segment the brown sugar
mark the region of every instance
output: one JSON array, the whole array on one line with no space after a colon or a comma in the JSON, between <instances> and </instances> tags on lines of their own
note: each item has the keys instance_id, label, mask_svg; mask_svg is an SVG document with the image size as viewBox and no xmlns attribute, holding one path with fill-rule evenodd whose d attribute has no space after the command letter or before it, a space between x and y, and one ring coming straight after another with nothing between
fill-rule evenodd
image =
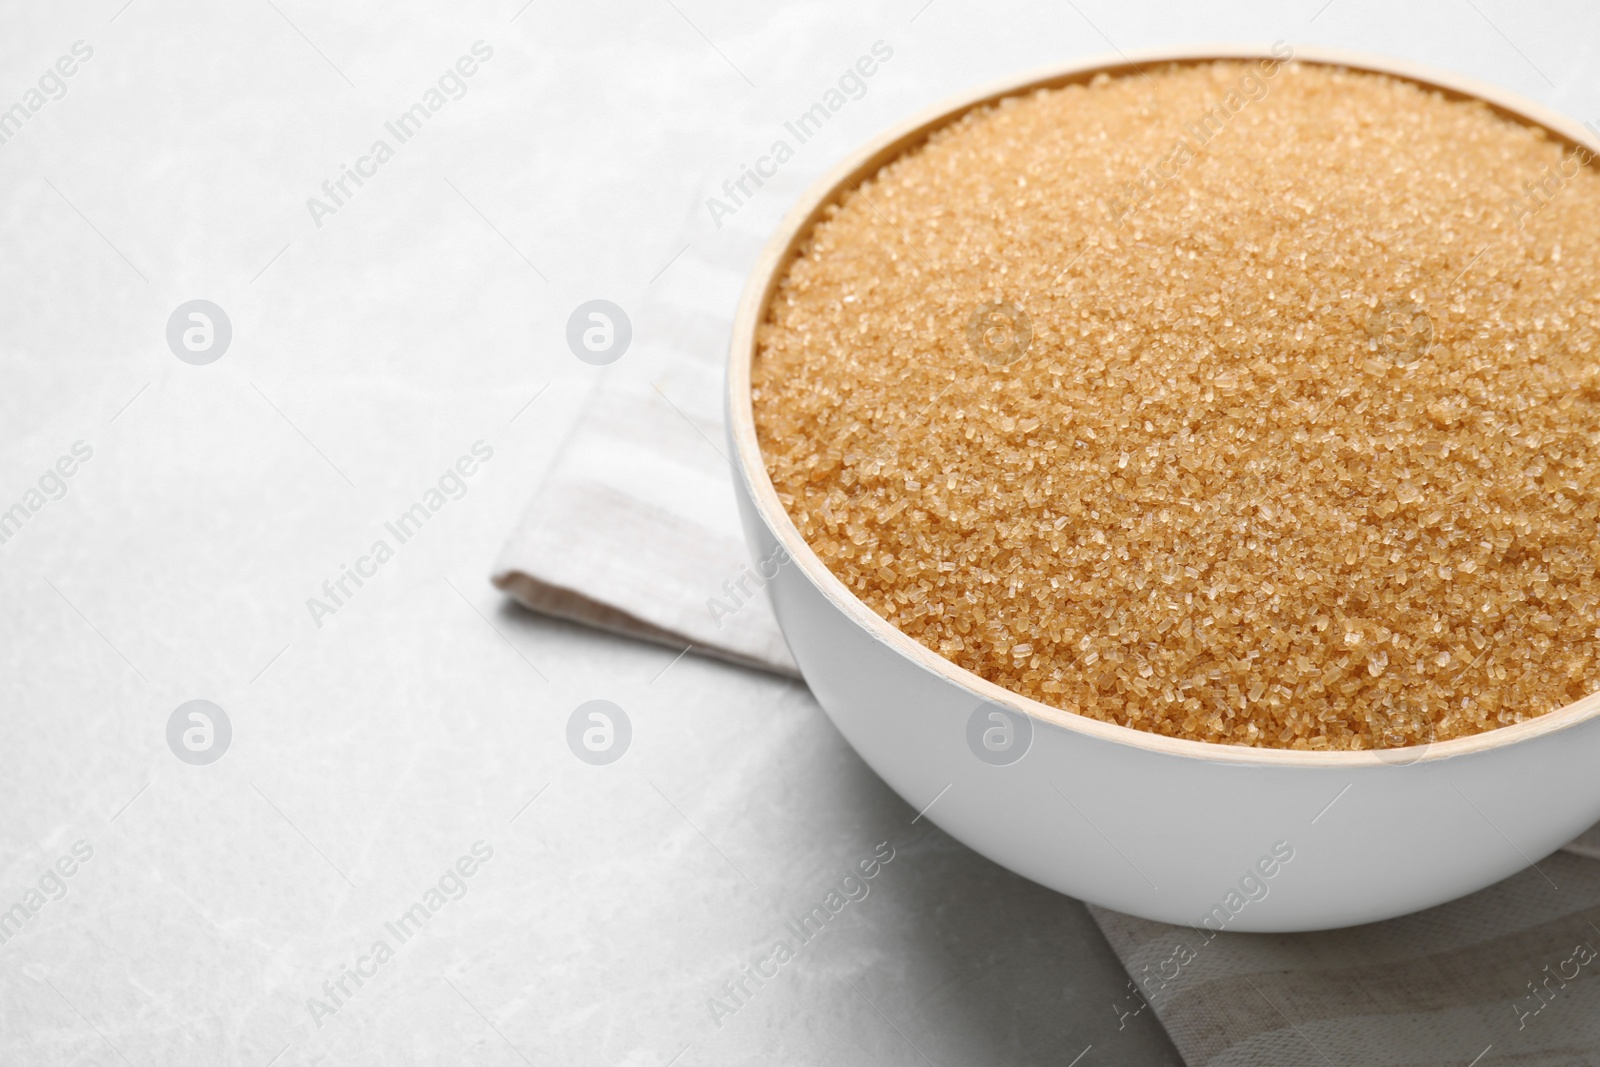
<instances>
[{"instance_id":1,"label":"brown sugar","mask_svg":"<svg viewBox=\"0 0 1600 1067\"><path fill-rule=\"evenodd\" d=\"M957 664L1015 692L1082 715L1175 737L1272 748L1369 750L1466 736L1543 714L1600 688L1600 376L1593 344L1600 287L1600 185L1585 152L1486 107L1394 78L1321 65L1249 61L1175 65L1017 97L971 113L880 170L827 212L781 280L759 333L752 398L764 460L789 516L832 573L891 625Z\"/></svg>"}]
</instances>

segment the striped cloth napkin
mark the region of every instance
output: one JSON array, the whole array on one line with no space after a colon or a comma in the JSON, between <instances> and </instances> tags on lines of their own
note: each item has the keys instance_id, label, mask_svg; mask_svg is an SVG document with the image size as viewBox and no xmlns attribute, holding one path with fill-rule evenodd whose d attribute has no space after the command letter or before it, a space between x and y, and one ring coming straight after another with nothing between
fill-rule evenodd
<instances>
[{"instance_id":1,"label":"striped cloth napkin","mask_svg":"<svg viewBox=\"0 0 1600 1067\"><path fill-rule=\"evenodd\" d=\"M660 281L663 295L632 310L634 343L608 374L565 444L494 569L493 584L532 610L790 676L800 676L747 556L733 492L722 417L723 371L732 310L743 281L743 270L715 263L691 244ZM749 228L728 231L721 254L752 262L763 237Z\"/></svg>"},{"instance_id":2,"label":"striped cloth napkin","mask_svg":"<svg viewBox=\"0 0 1600 1067\"><path fill-rule=\"evenodd\" d=\"M1327 1067L1347 1064L1559 1067L1600 1061L1600 826L1538 865L1467 898L1400 919L1341 931L1291 935L1211 934L1090 908L1131 977L1126 996L1109 1007L1127 1024L1145 1010L1154 1011L1187 1062L1198 1067ZM609 372L506 547L492 577L497 586L533 610L792 676L798 675L746 552L732 493L721 415L723 369L732 308L773 219L747 212L690 245L661 280L659 294L633 309L635 345ZM796 190L771 197L778 205L792 202Z\"/></svg>"}]
</instances>

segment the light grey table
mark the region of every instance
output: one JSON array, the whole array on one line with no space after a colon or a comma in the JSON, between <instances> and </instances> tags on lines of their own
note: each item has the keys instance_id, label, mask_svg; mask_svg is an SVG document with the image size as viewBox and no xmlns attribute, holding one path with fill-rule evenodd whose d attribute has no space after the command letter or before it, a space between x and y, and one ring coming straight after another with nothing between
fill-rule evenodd
<instances>
[{"instance_id":1,"label":"light grey table","mask_svg":"<svg viewBox=\"0 0 1600 1067\"><path fill-rule=\"evenodd\" d=\"M1326 9L979 5L950 1L782 6L655 0L588 6L511 2L319 6L296 0L102 0L8 11L0 49L0 114L0 512L22 507L0 531L0 1062L33 1064L666 1063L1172 1063L1176 1058L1149 1012L1125 1018L1124 976L1081 906L999 870L920 821L852 755L801 685L539 619L506 607L484 579L500 544L602 372L575 361L560 340L571 308L595 296L636 304L688 244L718 239L703 200L876 40L892 42L896 62L745 209L774 219L798 189L866 134L972 82L1083 53L1178 40L1279 37L1376 48L1400 40L1415 57L1472 70L1584 114L1577 81L1599 37L1541 10L1498 21L1526 57L1463 6L1384 10L1382 26L1355 0ZM599 768L578 761L563 740L572 709L600 697L627 709L635 734L624 759ZM814 938L759 985L745 971L864 860L891 853ZM223 710L232 734L217 762L186 763L167 739L175 709L201 698ZM225 352L204 366L177 358L168 319L197 298L221 308L232 332ZM480 442L493 451L402 544L386 530ZM433 88L439 108L390 131ZM378 538L394 541L392 558L361 562Z\"/></svg>"}]
</instances>

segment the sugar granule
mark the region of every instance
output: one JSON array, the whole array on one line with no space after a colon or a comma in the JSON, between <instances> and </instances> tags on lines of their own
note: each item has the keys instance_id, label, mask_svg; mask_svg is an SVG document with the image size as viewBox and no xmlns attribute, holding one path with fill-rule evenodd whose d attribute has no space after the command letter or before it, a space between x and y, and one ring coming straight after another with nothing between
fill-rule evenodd
<instances>
[{"instance_id":1,"label":"sugar granule","mask_svg":"<svg viewBox=\"0 0 1600 1067\"><path fill-rule=\"evenodd\" d=\"M785 509L832 573L890 624L953 662L1013 691L1079 714L1179 738L1273 748L1361 750L1462 737L1543 714L1599 688L1600 385L1592 343L1600 283L1600 180L1547 132L1401 79L1319 65L1221 62L1172 66L1024 95L970 113L880 170L826 213L782 278L759 332L752 397L763 456Z\"/></svg>"}]
</instances>

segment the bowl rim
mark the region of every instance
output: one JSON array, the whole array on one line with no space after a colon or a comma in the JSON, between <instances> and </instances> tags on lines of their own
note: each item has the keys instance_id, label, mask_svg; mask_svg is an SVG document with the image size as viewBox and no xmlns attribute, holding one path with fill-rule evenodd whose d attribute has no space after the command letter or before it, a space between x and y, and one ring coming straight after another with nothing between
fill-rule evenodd
<instances>
[{"instance_id":1,"label":"bowl rim","mask_svg":"<svg viewBox=\"0 0 1600 1067\"><path fill-rule=\"evenodd\" d=\"M1600 137L1570 117L1496 86L1471 77L1376 53L1324 47L1294 46L1288 58L1272 52L1282 41L1269 45L1246 43L1206 43L1094 55L1009 76L951 96L876 135L814 181L787 212L762 249L748 277L736 309L730 341L725 404L735 477L779 544L826 600L876 640L941 679L972 692L975 697L1077 734L1166 755L1215 763L1340 769L1421 764L1497 749L1575 727L1600 715L1600 691L1541 716L1466 737L1393 749L1321 751L1250 747L1171 737L1074 713L1016 693L944 658L881 618L832 573L800 534L778 497L764 463L756 433L750 384L758 330L777 285L822 213L850 189L967 112L1028 91L1085 82L1097 74L1140 72L1143 65L1251 59L1320 64L1391 75L1456 98L1480 101L1520 123L1541 127L1569 146L1600 154Z\"/></svg>"}]
</instances>

